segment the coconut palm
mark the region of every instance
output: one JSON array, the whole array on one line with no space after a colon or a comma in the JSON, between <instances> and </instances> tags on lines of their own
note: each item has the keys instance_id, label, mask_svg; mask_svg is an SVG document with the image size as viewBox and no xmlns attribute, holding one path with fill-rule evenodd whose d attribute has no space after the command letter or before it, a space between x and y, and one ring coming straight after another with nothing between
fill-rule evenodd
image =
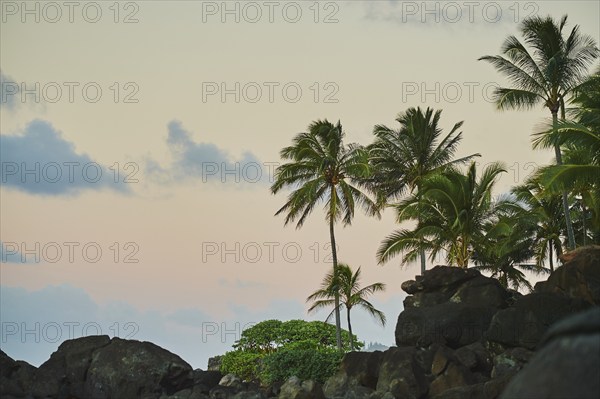
<instances>
[{"instance_id":1,"label":"coconut palm","mask_svg":"<svg viewBox=\"0 0 600 399\"><path fill-rule=\"evenodd\" d=\"M478 59L490 62L497 70L508 78L513 87L507 88L499 87L494 90L494 99L499 109L529 109L541 103L551 111L553 126L556 130L558 123L558 112L561 111L561 118L565 119L565 102L584 80L587 69L598 56L599 52L594 39L590 36L580 33L578 24L573 28L567 37L562 36L567 20L566 15L558 22L548 16L544 18L537 16L526 18L519 27L525 43L511 35L505 41L501 50L504 56L484 56ZM570 216L567 193L562 191L562 201L568 240L568 245L571 250L575 247L574 233ZM557 165L563 164L560 145L554 145Z\"/></svg>"},{"instance_id":2,"label":"coconut palm","mask_svg":"<svg viewBox=\"0 0 600 399\"><path fill-rule=\"evenodd\" d=\"M414 195L396 205L398 222L416 220L417 224L414 230L402 229L393 233L382 242L377 253L379 263L383 263L395 256L407 250L402 263L410 262L415 259L422 248L429 250L431 259L444 250L446 254L446 260L449 264L467 268L472 255L474 244L482 239L484 223L490 219L498 209L506 205L506 200L492 201L491 192L498 176L506 170L500 163L492 163L485 168L479 179L477 179L476 162L471 162L466 174L454 169L432 176L424 181L420 198Z\"/></svg>"},{"instance_id":3,"label":"coconut palm","mask_svg":"<svg viewBox=\"0 0 600 399\"><path fill-rule=\"evenodd\" d=\"M313 293L307 298L307 302L313 302L308 311L309 313L322 308L334 307L325 320L329 321L333 315L336 308L341 306L346 307L348 328L351 340L351 350L355 350L352 330L350 312L353 307L358 307L363 309L370 313L382 326L385 326L386 320L385 314L373 306L366 298L375 293L385 290L385 284L381 283L374 283L362 288L360 287L361 270L360 266L354 274L348 264L340 263L338 266L338 282L335 281L335 276L333 272L328 273L323 280L321 288ZM336 305L334 299L337 293L341 299L341 303Z\"/></svg>"},{"instance_id":4,"label":"coconut palm","mask_svg":"<svg viewBox=\"0 0 600 399\"><path fill-rule=\"evenodd\" d=\"M406 194L414 194L418 199L423 181L429 176L443 171L452 166L462 164L480 154L476 154L456 159L452 159L462 138L462 132L457 132L464 122L455 123L449 133L443 136L439 123L442 110L433 111L430 107L424 112L419 108L408 108L404 113L400 113L396 119L400 124L400 128L396 130L383 125L376 125L374 129L375 141L369 148L374 171L371 181L371 186L378 194L378 201L381 206L390 201L398 200ZM425 254L423 248L420 252L421 274L425 271Z\"/></svg>"},{"instance_id":5,"label":"coconut palm","mask_svg":"<svg viewBox=\"0 0 600 399\"><path fill-rule=\"evenodd\" d=\"M524 271L537 274L549 273L549 270L534 263L529 262L535 255L535 230L537 225L517 207L513 212L504 212L496 218L487 222L484 227L485 234L484 239L476 244L472 258L478 270L491 273L491 276L497 278L504 287L517 290L524 288L531 292L533 288L525 276Z\"/></svg>"},{"instance_id":6,"label":"coconut palm","mask_svg":"<svg viewBox=\"0 0 600 399\"><path fill-rule=\"evenodd\" d=\"M270 189L274 195L285 187L290 187L294 190L289 194L287 202L277 211L276 215L286 213L285 224L296 221L296 227L300 228L316 206L321 203L325 203L326 217L329 227L334 276L337 270L337 254L334 227L335 223L341 219L344 225L350 225L355 213L355 204L361 206L369 215L380 216L375 203L357 187L357 181L368 176L370 172L367 151L358 145L345 145L343 141L345 135L339 121L335 125L326 120L317 120L309 125L308 131L296 135L291 146L283 148L280 153L282 158L291 161L278 167L275 173L275 180ZM338 349L342 349L339 307L339 295L335 294L337 339Z\"/></svg>"},{"instance_id":7,"label":"coconut palm","mask_svg":"<svg viewBox=\"0 0 600 399\"><path fill-rule=\"evenodd\" d=\"M576 106L571 114L575 120L559 121L555 128L548 126L542 131L534 135L533 147L546 147L559 145L564 148L564 164L545 167L539 171L538 176L547 189L554 192L561 190L566 190L579 199L581 233L582 241L585 246L588 236L587 231L588 227L593 228L592 233L596 242L600 237L600 185L598 177L600 173L600 67L599 70L580 86L573 101ZM585 224L589 217L589 227Z\"/></svg>"},{"instance_id":8,"label":"coconut palm","mask_svg":"<svg viewBox=\"0 0 600 399\"><path fill-rule=\"evenodd\" d=\"M531 223L535 224L533 245L534 255L537 267L543 267L547 258L549 262L550 270L554 272L554 257L559 258L563 252L563 247L560 238L564 230L564 221L563 212L560 195L549 193L541 183L539 179L532 178L522 185L514 187L511 192L523 208L524 212L521 212L521 217L530 219Z\"/></svg>"}]
</instances>

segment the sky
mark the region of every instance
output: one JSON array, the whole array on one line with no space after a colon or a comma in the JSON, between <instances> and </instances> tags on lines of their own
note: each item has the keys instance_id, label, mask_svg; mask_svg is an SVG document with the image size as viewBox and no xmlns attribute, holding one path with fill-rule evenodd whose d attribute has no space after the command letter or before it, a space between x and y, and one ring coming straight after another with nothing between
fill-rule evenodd
<instances>
[{"instance_id":1,"label":"sky","mask_svg":"<svg viewBox=\"0 0 600 399\"><path fill-rule=\"evenodd\" d=\"M324 320L325 313L307 314L306 297L317 288L331 266L328 227L323 210L317 208L301 229L284 225L284 217L273 215L284 204L287 193L272 195L269 190L282 148L316 119L341 120L348 143L370 144L374 124L397 127L396 115L410 107L442 109L441 127L446 131L463 119L463 138L457 157L481 152L480 165L502 160L508 168L496 187L496 195L525 180L537 166L552 162L551 151L531 149L531 135L548 114L542 107L527 112L498 112L490 99L493 88L507 82L488 64L477 60L480 56L498 54L506 36L518 33L518 24L529 15L569 16L567 30L577 25L600 42L600 2L592 1L413 2L409 1L170 1L25 2L1 0L0 5L0 155L2 164L0 194L0 293L1 349L12 357L40 366L65 339L97 334L151 341L179 355L195 368L206 368L208 358L228 351L245 328L266 319ZM387 326L380 327L362 311L353 311L353 330L362 341L394 345L394 327L405 296L399 285L419 273L419 265L400 266L400 257L379 266L374 255L382 239L398 227L390 209L378 220L357 213L351 227L336 226L339 259L363 271L363 285L382 281L388 288L371 301L388 316ZM428 268L443 263L443 259L428 260Z\"/></svg>"}]
</instances>

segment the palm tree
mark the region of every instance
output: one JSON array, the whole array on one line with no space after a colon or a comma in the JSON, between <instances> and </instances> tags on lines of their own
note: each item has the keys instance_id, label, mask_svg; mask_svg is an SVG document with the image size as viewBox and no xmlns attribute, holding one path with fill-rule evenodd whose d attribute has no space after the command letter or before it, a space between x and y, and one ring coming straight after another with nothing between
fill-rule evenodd
<instances>
[{"instance_id":1,"label":"palm tree","mask_svg":"<svg viewBox=\"0 0 600 399\"><path fill-rule=\"evenodd\" d=\"M579 198L583 244L586 244L588 227L593 229L594 242L600 240L600 185L597 180L600 173L600 67L597 72L581 85L573 101L576 106L572 113L575 120L559 121L555 129L548 127L543 131L535 134L533 143L535 147L546 147L560 145L564 147L564 156L565 164L545 167L539 170L538 176L548 190L555 192L561 190L567 191ZM590 226L586 225L589 213L589 219Z\"/></svg>"},{"instance_id":2,"label":"palm tree","mask_svg":"<svg viewBox=\"0 0 600 399\"><path fill-rule=\"evenodd\" d=\"M383 125L374 126L375 142L369 146L374 172L371 182L371 186L378 195L378 204L383 205L392 200L397 200L407 193L414 194L418 198L421 192L421 187L425 179L433 174L441 172L452 166L462 164L480 154L472 155L452 160L462 137L462 132L456 132L463 125L462 121L455 124L448 134L442 137L442 131L439 125L442 110L434 111L428 107L424 114L420 107L407 109L404 113L400 113L396 119L400 124L400 128L396 130ZM420 249L421 274L425 273L425 251Z\"/></svg>"},{"instance_id":3,"label":"palm tree","mask_svg":"<svg viewBox=\"0 0 600 399\"><path fill-rule=\"evenodd\" d=\"M512 35L505 40L501 51L505 56L484 56L478 59L490 62L495 68L509 79L513 86L512 88L496 88L494 93L495 101L499 109L530 109L540 103L550 110L555 131L558 123L558 112L561 111L561 118L565 119L565 101L577 88L582 83L588 67L598 57L599 51L593 38L580 33L578 24L573 28L567 38L563 37L563 30L567 21L566 14L558 23L549 16L545 18L537 16L527 18L522 22L520 29L525 45ZM571 250L575 247L574 233L570 216L567 193L562 191L562 202L567 232L568 246ZM557 165L563 164L560 145L554 145ZM530 46L529 51L524 45Z\"/></svg>"},{"instance_id":4,"label":"palm tree","mask_svg":"<svg viewBox=\"0 0 600 399\"><path fill-rule=\"evenodd\" d=\"M341 219L344 225L350 225L355 213L355 204L361 205L368 214L379 216L379 212L372 200L356 186L357 181L368 176L370 172L367 151L358 145L344 145L343 140L345 135L339 121L335 125L326 120L317 120L309 125L308 132L299 133L294 137L292 145L282 149L280 153L282 158L291 161L278 167L275 173L275 180L270 189L274 195L286 186L295 189L289 195L286 203L277 211L276 215L286 212L285 225L297 220L296 227L300 229L317 204L325 202L326 217L329 227L334 276L337 271L337 254L334 227L335 223ZM338 349L342 349L339 307L339 297L336 293L336 324Z\"/></svg>"},{"instance_id":5,"label":"palm tree","mask_svg":"<svg viewBox=\"0 0 600 399\"><path fill-rule=\"evenodd\" d=\"M565 228L564 223L563 210L560 197L547 191L539 179L534 177L522 185L514 187L511 192L524 210L520 213L522 218L529 218L532 224L535 224L533 245L535 262L537 267L543 267L545 260L549 259L550 270L554 272L554 253L558 259L563 254L563 249L560 237Z\"/></svg>"},{"instance_id":6,"label":"palm tree","mask_svg":"<svg viewBox=\"0 0 600 399\"><path fill-rule=\"evenodd\" d=\"M432 259L442 251L446 251L446 261L450 264L466 268L472 255L474 245L483 238L483 224L490 219L496 211L507 204L506 200L492 201L491 192L498 176L506 171L500 163L493 163L485 168L479 180L477 180L476 162L471 162L466 174L454 169L432 176L423 182L423 191L420 198L414 195L396 205L398 223L408 220L417 220L417 225L414 230L402 229L393 233L382 242L377 253L379 264L383 263L406 250L403 263L414 260L422 248L429 250Z\"/></svg>"},{"instance_id":7,"label":"palm tree","mask_svg":"<svg viewBox=\"0 0 600 399\"><path fill-rule=\"evenodd\" d=\"M476 265L474 268L481 271L490 272L492 277L496 277L505 288L512 288L518 291L521 288L525 288L529 291L533 290L523 271L531 272L535 274L548 273L549 269L527 262L535 256L534 244L536 224L526 215L521 214L522 209L516 208L516 212L505 212L492 220L485 223L485 237L475 247L472 259Z\"/></svg>"},{"instance_id":8,"label":"palm tree","mask_svg":"<svg viewBox=\"0 0 600 399\"><path fill-rule=\"evenodd\" d=\"M336 283L334 273L328 273L323 280L321 288L313 293L307 298L307 302L314 302L308 311L309 313L322 308L334 307L325 320L329 321L333 315L335 310L342 306L346 308L347 316L348 329L351 341L351 351L355 350L350 316L350 312L353 307L359 307L367 311L383 326L385 326L386 320L385 314L373 306L366 298L375 293L385 290L385 284L381 283L375 283L362 288L360 286L361 268L359 267L354 274L348 264L340 263L338 266L338 282ZM341 299L341 303L336 305L334 299L337 293Z\"/></svg>"}]
</instances>

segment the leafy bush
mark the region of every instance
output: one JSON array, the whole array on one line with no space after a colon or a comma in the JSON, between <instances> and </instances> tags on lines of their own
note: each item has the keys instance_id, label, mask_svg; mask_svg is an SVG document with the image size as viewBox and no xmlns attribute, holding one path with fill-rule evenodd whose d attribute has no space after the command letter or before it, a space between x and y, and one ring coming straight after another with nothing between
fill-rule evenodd
<instances>
[{"instance_id":1,"label":"leafy bush","mask_svg":"<svg viewBox=\"0 0 600 399\"><path fill-rule=\"evenodd\" d=\"M222 356L221 363L221 372L224 374L233 374L244 380L253 381L258 380L259 369L259 365L263 356L263 354L240 350L234 350L236 351L231 351Z\"/></svg>"},{"instance_id":2,"label":"leafy bush","mask_svg":"<svg viewBox=\"0 0 600 399\"><path fill-rule=\"evenodd\" d=\"M343 354L336 350L293 349L282 349L265 356L261 373L261 382L269 384L278 381L284 381L292 376L296 376L302 380L311 379L323 383L338 370Z\"/></svg>"},{"instance_id":3,"label":"leafy bush","mask_svg":"<svg viewBox=\"0 0 600 399\"><path fill-rule=\"evenodd\" d=\"M291 320L284 322L277 320L265 320L243 331L240 338L233 346L235 350L226 353L223 357L221 367L221 373L232 373L245 380L258 381L264 384L268 384L278 381L283 381L293 375L303 379L312 379L323 382L336 371L343 356L337 349L336 342L336 330L334 325L318 321ZM350 349L350 334L342 329L342 338L343 346L346 351ZM354 336L357 349L363 348L364 344L359 342Z\"/></svg>"},{"instance_id":4,"label":"leafy bush","mask_svg":"<svg viewBox=\"0 0 600 399\"><path fill-rule=\"evenodd\" d=\"M254 325L243 331L239 340L233 346L238 349L260 353L268 353L294 342L307 341L313 342L315 347L326 348L336 348L336 330L335 326L324 322L318 321L291 320L283 322L278 320L267 320ZM342 341L344 350L350 350L350 335L346 330L342 330ZM356 347L359 349L365 346L361 343L357 342ZM358 341L355 336L353 341Z\"/></svg>"},{"instance_id":5,"label":"leafy bush","mask_svg":"<svg viewBox=\"0 0 600 399\"><path fill-rule=\"evenodd\" d=\"M241 335L240 339L233 346L238 349L260 353L273 351L280 342L281 329L283 322L276 320L266 320L244 330Z\"/></svg>"}]
</instances>

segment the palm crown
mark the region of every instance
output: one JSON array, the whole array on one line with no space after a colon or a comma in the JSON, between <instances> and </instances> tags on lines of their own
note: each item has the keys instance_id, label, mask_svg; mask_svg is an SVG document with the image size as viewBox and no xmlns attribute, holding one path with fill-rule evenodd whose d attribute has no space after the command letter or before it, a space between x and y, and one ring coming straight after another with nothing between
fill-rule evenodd
<instances>
[{"instance_id":1,"label":"palm crown","mask_svg":"<svg viewBox=\"0 0 600 399\"><path fill-rule=\"evenodd\" d=\"M307 132L299 133L293 140L293 145L283 148L280 153L281 158L292 161L279 166L271 190L274 194L287 186L294 188L284 206L278 210L276 214L287 212L285 224L297 220L297 228L301 227L318 202L325 202L326 216L334 221L343 220L344 224L350 224L355 213L355 204L361 205L370 215L379 215L374 202L354 184L370 174L367 151L358 145L345 146L343 142L344 134L340 122L334 125L326 120L319 120L310 125Z\"/></svg>"}]
</instances>

